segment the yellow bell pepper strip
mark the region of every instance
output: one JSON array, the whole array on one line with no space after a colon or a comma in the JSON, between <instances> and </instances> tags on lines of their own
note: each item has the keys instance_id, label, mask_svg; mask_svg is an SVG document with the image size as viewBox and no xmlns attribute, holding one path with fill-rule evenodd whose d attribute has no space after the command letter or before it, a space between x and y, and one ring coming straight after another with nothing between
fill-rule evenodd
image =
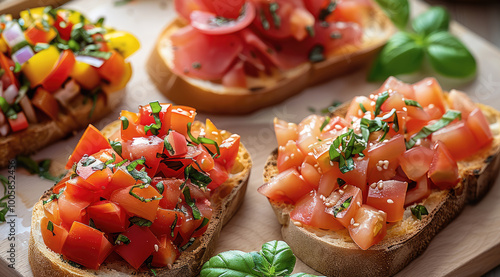
<instances>
[{"instance_id":1,"label":"yellow bell pepper strip","mask_svg":"<svg viewBox=\"0 0 500 277\"><path fill-rule=\"evenodd\" d=\"M125 59L137 51L140 47L140 43L137 38L133 35L127 32L123 31L113 31L115 32L106 33L103 38L108 42L108 46L112 49L114 49L120 53Z\"/></svg>"},{"instance_id":2,"label":"yellow bell pepper strip","mask_svg":"<svg viewBox=\"0 0 500 277\"><path fill-rule=\"evenodd\" d=\"M55 46L51 46L41 51L36 54L25 63L22 68L22 71L26 76L30 82L32 88L33 88L42 83L45 79L51 72L53 68L59 60L60 53Z\"/></svg>"}]
</instances>

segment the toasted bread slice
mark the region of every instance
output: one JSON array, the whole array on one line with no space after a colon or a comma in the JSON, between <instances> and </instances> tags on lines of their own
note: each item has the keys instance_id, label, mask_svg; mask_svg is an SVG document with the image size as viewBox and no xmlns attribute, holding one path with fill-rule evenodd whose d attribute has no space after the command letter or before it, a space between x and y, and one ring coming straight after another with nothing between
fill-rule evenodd
<instances>
[{"instance_id":1,"label":"toasted bread slice","mask_svg":"<svg viewBox=\"0 0 500 277\"><path fill-rule=\"evenodd\" d=\"M467 204L481 199L495 181L500 167L500 112L488 106L477 104L488 119L494 138L491 146L482 150L473 157L457 163L461 180L453 189L442 191L435 190L422 203L427 209L430 215L424 216L421 221L413 217L410 208L406 208L403 220L387 227L387 235L382 241L366 250L362 250L354 243L345 229L337 232L323 230L306 226L299 227L294 224L289 215L293 209L293 205L280 203L270 200L271 205L282 227L281 231L284 239L292 248L296 256L312 268L328 276L388 276L396 274L424 251L434 236L456 217ZM264 182L268 182L278 173L277 164L277 151L274 151L268 159L264 171ZM333 115L344 116L347 110L347 106L343 105Z\"/></svg>"},{"instance_id":2,"label":"toasted bread slice","mask_svg":"<svg viewBox=\"0 0 500 277\"><path fill-rule=\"evenodd\" d=\"M30 124L27 129L19 132L12 133L4 137L0 137L0 167L5 167L9 164L9 160L14 158L18 155L24 155L31 154L52 143L70 135L74 132L85 128L88 124L104 117L116 107L121 101L125 94L125 88L109 94L104 93L100 94L94 107L93 101L80 94L68 104L69 109L61 109L57 120L50 120L34 124Z\"/></svg>"},{"instance_id":3,"label":"toasted bread slice","mask_svg":"<svg viewBox=\"0 0 500 277\"><path fill-rule=\"evenodd\" d=\"M247 186L252 164L250 154L241 143L235 165L229 175L229 179L215 190L212 195L212 202L214 206L212 217L206 231L201 237L196 239L195 243L182 253L171 269L167 268L155 268L156 275L161 277L188 276L196 276L204 263L210 259L215 249L216 243L222 228L232 217L242 204ZM29 246L29 261L35 277L53 276L127 276L131 275L140 276L151 276L151 272L146 269L137 271L121 258L113 254L102 264L99 270L82 269L74 267L61 259L60 255L52 251L45 246L41 233L40 220L44 215L43 202L52 194L52 190L48 190L35 205L33 209ZM121 121L115 121L104 128L102 132L106 136L113 134L121 125ZM201 123L197 122L192 127L201 126ZM230 136L230 132L226 132L225 138Z\"/></svg>"},{"instance_id":4,"label":"toasted bread slice","mask_svg":"<svg viewBox=\"0 0 500 277\"><path fill-rule=\"evenodd\" d=\"M218 114L244 114L252 112L261 108L277 104L311 86L328 80L351 71L371 61L373 57L395 31L395 28L390 21L375 4L373 9L365 21L362 43L361 47L347 46L339 49L324 61L317 63L305 63L293 69L271 76L261 76L257 78L247 78L250 88L229 88L217 83L177 75L172 72L173 62L173 51L170 36L179 29L186 25L182 20L178 18L168 25L160 35L152 52L147 62L147 70L152 80L160 91L175 103L194 107L200 111Z\"/></svg>"}]
</instances>

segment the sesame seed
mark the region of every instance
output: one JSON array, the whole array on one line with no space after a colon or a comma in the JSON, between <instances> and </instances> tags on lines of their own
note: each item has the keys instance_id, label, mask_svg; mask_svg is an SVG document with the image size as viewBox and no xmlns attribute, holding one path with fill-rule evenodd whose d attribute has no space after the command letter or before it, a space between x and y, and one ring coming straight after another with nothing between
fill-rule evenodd
<instances>
[{"instance_id":1,"label":"sesame seed","mask_svg":"<svg viewBox=\"0 0 500 277\"><path fill-rule=\"evenodd\" d=\"M389 199L388 198L387 203L392 204L395 202L391 199Z\"/></svg>"},{"instance_id":2,"label":"sesame seed","mask_svg":"<svg viewBox=\"0 0 500 277\"><path fill-rule=\"evenodd\" d=\"M383 169L387 170L388 168L388 164L384 164L383 167Z\"/></svg>"},{"instance_id":3,"label":"sesame seed","mask_svg":"<svg viewBox=\"0 0 500 277\"><path fill-rule=\"evenodd\" d=\"M333 204L329 202L325 202L325 206L328 207L332 207L333 205Z\"/></svg>"},{"instance_id":4,"label":"sesame seed","mask_svg":"<svg viewBox=\"0 0 500 277\"><path fill-rule=\"evenodd\" d=\"M334 166L334 165L333 161L330 161L330 165L333 166Z\"/></svg>"},{"instance_id":5,"label":"sesame seed","mask_svg":"<svg viewBox=\"0 0 500 277\"><path fill-rule=\"evenodd\" d=\"M355 222L354 218L351 218L351 222L350 220L351 225L355 223Z\"/></svg>"},{"instance_id":6,"label":"sesame seed","mask_svg":"<svg viewBox=\"0 0 500 277\"><path fill-rule=\"evenodd\" d=\"M297 221L294 221L294 225L298 227L302 227L302 223Z\"/></svg>"},{"instance_id":7,"label":"sesame seed","mask_svg":"<svg viewBox=\"0 0 500 277\"><path fill-rule=\"evenodd\" d=\"M433 104L429 104L428 107L430 109L434 108L436 106Z\"/></svg>"},{"instance_id":8,"label":"sesame seed","mask_svg":"<svg viewBox=\"0 0 500 277\"><path fill-rule=\"evenodd\" d=\"M279 146L279 150L282 151L286 150L285 149L285 147L283 146Z\"/></svg>"},{"instance_id":9,"label":"sesame seed","mask_svg":"<svg viewBox=\"0 0 500 277\"><path fill-rule=\"evenodd\" d=\"M361 207L361 203L359 201L355 202L357 203L358 207Z\"/></svg>"},{"instance_id":10,"label":"sesame seed","mask_svg":"<svg viewBox=\"0 0 500 277\"><path fill-rule=\"evenodd\" d=\"M378 189L381 190L383 189L383 184L384 183L380 182L378 184Z\"/></svg>"},{"instance_id":11,"label":"sesame seed","mask_svg":"<svg viewBox=\"0 0 500 277\"><path fill-rule=\"evenodd\" d=\"M221 136L222 135L226 134L226 132L227 131L223 130L221 131L220 132Z\"/></svg>"},{"instance_id":12,"label":"sesame seed","mask_svg":"<svg viewBox=\"0 0 500 277\"><path fill-rule=\"evenodd\" d=\"M378 171L382 171L382 167L378 166L376 167Z\"/></svg>"},{"instance_id":13,"label":"sesame seed","mask_svg":"<svg viewBox=\"0 0 500 277\"><path fill-rule=\"evenodd\" d=\"M289 160L289 156L286 156L284 159L285 162Z\"/></svg>"},{"instance_id":14,"label":"sesame seed","mask_svg":"<svg viewBox=\"0 0 500 277\"><path fill-rule=\"evenodd\" d=\"M317 170L319 174L322 174L322 170L323 169L319 168Z\"/></svg>"},{"instance_id":15,"label":"sesame seed","mask_svg":"<svg viewBox=\"0 0 500 277\"><path fill-rule=\"evenodd\" d=\"M342 189L346 190L347 189L347 185L344 185Z\"/></svg>"},{"instance_id":16,"label":"sesame seed","mask_svg":"<svg viewBox=\"0 0 500 277\"><path fill-rule=\"evenodd\" d=\"M373 101L371 101L370 105L373 106L375 106L377 104Z\"/></svg>"},{"instance_id":17,"label":"sesame seed","mask_svg":"<svg viewBox=\"0 0 500 277\"><path fill-rule=\"evenodd\" d=\"M364 159L364 157L357 157L357 160L360 161Z\"/></svg>"},{"instance_id":18,"label":"sesame seed","mask_svg":"<svg viewBox=\"0 0 500 277\"><path fill-rule=\"evenodd\" d=\"M214 135L218 135L218 133L219 132L215 131L210 132Z\"/></svg>"},{"instance_id":19,"label":"sesame seed","mask_svg":"<svg viewBox=\"0 0 500 277\"><path fill-rule=\"evenodd\" d=\"M359 227L360 225L360 223L355 223L351 225L354 227Z\"/></svg>"},{"instance_id":20,"label":"sesame seed","mask_svg":"<svg viewBox=\"0 0 500 277\"><path fill-rule=\"evenodd\" d=\"M317 168L319 167L319 164L314 164L314 167Z\"/></svg>"},{"instance_id":21,"label":"sesame seed","mask_svg":"<svg viewBox=\"0 0 500 277\"><path fill-rule=\"evenodd\" d=\"M361 110L358 110L358 115L360 116L364 115L363 114Z\"/></svg>"},{"instance_id":22,"label":"sesame seed","mask_svg":"<svg viewBox=\"0 0 500 277\"><path fill-rule=\"evenodd\" d=\"M159 251L159 247L156 243L154 246L155 251L158 252Z\"/></svg>"},{"instance_id":23,"label":"sesame seed","mask_svg":"<svg viewBox=\"0 0 500 277\"><path fill-rule=\"evenodd\" d=\"M369 186L372 188L376 188L377 186L377 184L375 183L373 183Z\"/></svg>"},{"instance_id":24,"label":"sesame seed","mask_svg":"<svg viewBox=\"0 0 500 277\"><path fill-rule=\"evenodd\" d=\"M403 111L407 111L407 108L405 107L402 108Z\"/></svg>"},{"instance_id":25,"label":"sesame seed","mask_svg":"<svg viewBox=\"0 0 500 277\"><path fill-rule=\"evenodd\" d=\"M298 166L297 170L300 171L301 171L302 167L300 166Z\"/></svg>"},{"instance_id":26,"label":"sesame seed","mask_svg":"<svg viewBox=\"0 0 500 277\"><path fill-rule=\"evenodd\" d=\"M292 158L294 158L295 154L293 153L289 156Z\"/></svg>"},{"instance_id":27,"label":"sesame seed","mask_svg":"<svg viewBox=\"0 0 500 277\"><path fill-rule=\"evenodd\" d=\"M343 190L339 190L339 194L342 195L344 194L344 191Z\"/></svg>"},{"instance_id":28,"label":"sesame seed","mask_svg":"<svg viewBox=\"0 0 500 277\"><path fill-rule=\"evenodd\" d=\"M342 129L342 126L338 124L337 123L334 127L335 129L340 130Z\"/></svg>"}]
</instances>

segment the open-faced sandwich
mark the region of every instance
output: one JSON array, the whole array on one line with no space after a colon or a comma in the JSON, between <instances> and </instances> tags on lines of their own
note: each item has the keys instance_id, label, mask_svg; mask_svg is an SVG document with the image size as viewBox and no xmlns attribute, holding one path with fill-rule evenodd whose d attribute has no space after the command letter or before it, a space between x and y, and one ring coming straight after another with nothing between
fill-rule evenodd
<instances>
[{"instance_id":1,"label":"open-faced sandwich","mask_svg":"<svg viewBox=\"0 0 500 277\"><path fill-rule=\"evenodd\" d=\"M0 15L0 167L7 165L9 160L20 154L29 154L86 126L92 121L102 117L118 104L124 93L123 89L131 77L132 69L125 59L139 48L139 42L129 33L106 28L103 24L104 18L92 23L80 12L59 8L42 7L20 12L18 20L9 15Z\"/></svg>"},{"instance_id":2,"label":"open-faced sandwich","mask_svg":"<svg viewBox=\"0 0 500 277\"><path fill-rule=\"evenodd\" d=\"M423 252L434 236L461 212L466 204L481 199L498 175L500 138L498 126L500 113L489 106L473 103L465 93L454 90L446 94L432 77L411 85L390 77L380 89L367 97L363 96L355 97L350 104L343 105L329 116L310 115L298 125L275 119L275 127L279 148L269 157L264 174L265 184L258 190L267 197L282 225L283 237L302 261L323 274L330 276L383 276L395 274Z\"/></svg>"},{"instance_id":3,"label":"open-faced sandwich","mask_svg":"<svg viewBox=\"0 0 500 277\"><path fill-rule=\"evenodd\" d=\"M149 276L152 272L158 276L195 276L213 253L216 241L223 225L228 222L243 201L252 163L249 154L240 142L240 136L219 129L209 120L204 124L194 120L196 112L193 108L153 102L140 108L139 113L122 111L120 119L104 128L102 133L90 124L67 162L68 175L44 194L33 209L29 247L29 260L35 276L117 276L140 275Z\"/></svg>"},{"instance_id":4,"label":"open-faced sandwich","mask_svg":"<svg viewBox=\"0 0 500 277\"><path fill-rule=\"evenodd\" d=\"M281 0L267 1L261 0L237 1L175 0L178 18L168 25L160 36L147 64L147 70L160 91L175 103L191 105L201 111L214 113L235 114L248 113L280 102L310 86L346 72L367 62L395 31L395 27L372 0Z\"/></svg>"}]
</instances>

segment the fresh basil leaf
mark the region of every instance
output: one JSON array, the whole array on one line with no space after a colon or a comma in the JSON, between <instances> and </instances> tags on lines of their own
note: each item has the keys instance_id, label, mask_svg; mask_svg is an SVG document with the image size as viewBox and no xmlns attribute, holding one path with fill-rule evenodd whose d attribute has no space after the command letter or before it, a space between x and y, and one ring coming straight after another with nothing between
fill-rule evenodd
<instances>
[{"instance_id":1,"label":"fresh basil leaf","mask_svg":"<svg viewBox=\"0 0 500 277\"><path fill-rule=\"evenodd\" d=\"M384 12L399 29L404 29L408 23L410 12L410 8L408 0L376 0L376 1Z\"/></svg>"},{"instance_id":2,"label":"fresh basil leaf","mask_svg":"<svg viewBox=\"0 0 500 277\"><path fill-rule=\"evenodd\" d=\"M148 227L152 225L152 222L146 219L135 216L132 217L128 219L132 223L141 227Z\"/></svg>"},{"instance_id":3,"label":"fresh basil leaf","mask_svg":"<svg viewBox=\"0 0 500 277\"><path fill-rule=\"evenodd\" d=\"M196 220L201 219L201 213L196 205L195 201L192 200L189 187L187 186L185 186L182 191L183 194L186 202L192 209L193 220L194 219Z\"/></svg>"},{"instance_id":4,"label":"fresh basil leaf","mask_svg":"<svg viewBox=\"0 0 500 277\"><path fill-rule=\"evenodd\" d=\"M206 187L212 180L208 175L197 170L191 165L190 165L186 167L185 172L185 180L191 180L191 182L199 187Z\"/></svg>"},{"instance_id":5,"label":"fresh basil leaf","mask_svg":"<svg viewBox=\"0 0 500 277\"><path fill-rule=\"evenodd\" d=\"M115 241L115 245L119 245L123 244L127 245L131 242L130 239L126 236L122 234L119 234Z\"/></svg>"},{"instance_id":6,"label":"fresh basil leaf","mask_svg":"<svg viewBox=\"0 0 500 277\"><path fill-rule=\"evenodd\" d=\"M327 126L331 119L329 116L326 116L325 119L320 127L320 131L324 131L322 130Z\"/></svg>"},{"instance_id":7,"label":"fresh basil leaf","mask_svg":"<svg viewBox=\"0 0 500 277\"><path fill-rule=\"evenodd\" d=\"M334 217L337 217L338 213L339 213L343 211L349 207L353 198L353 196L352 196L347 199L341 204L333 208L333 213Z\"/></svg>"},{"instance_id":8,"label":"fresh basil leaf","mask_svg":"<svg viewBox=\"0 0 500 277\"><path fill-rule=\"evenodd\" d=\"M431 7L425 12L416 17L412 22L412 26L415 32L419 34L427 36L433 32L438 31L447 31L449 28L450 16L448 12L442 7Z\"/></svg>"},{"instance_id":9,"label":"fresh basil leaf","mask_svg":"<svg viewBox=\"0 0 500 277\"><path fill-rule=\"evenodd\" d=\"M128 119L124 116L122 116L123 117L120 117L121 122L122 120L122 130L126 130L128 128L129 124L129 123Z\"/></svg>"},{"instance_id":10,"label":"fresh basil leaf","mask_svg":"<svg viewBox=\"0 0 500 277\"><path fill-rule=\"evenodd\" d=\"M262 250L258 253L266 259L270 266L271 272L275 273L278 276L282 276L286 274L291 274L295 266L296 259L291 249L288 244L283 241L275 241L266 242L262 247Z\"/></svg>"},{"instance_id":11,"label":"fresh basil leaf","mask_svg":"<svg viewBox=\"0 0 500 277\"><path fill-rule=\"evenodd\" d=\"M379 95L376 101L375 110L374 115L375 117L379 115L381 111L381 107L385 101L389 98L389 94L388 91L384 91L383 93Z\"/></svg>"},{"instance_id":12,"label":"fresh basil leaf","mask_svg":"<svg viewBox=\"0 0 500 277\"><path fill-rule=\"evenodd\" d=\"M200 273L200 277L217 277L221 276L242 277L248 277L252 276L259 277L263 274L253 269L256 267L251 254L240 251L234 250L221 253L216 256L212 257L209 261L204 264Z\"/></svg>"},{"instance_id":13,"label":"fresh basil leaf","mask_svg":"<svg viewBox=\"0 0 500 277\"><path fill-rule=\"evenodd\" d=\"M390 76L402 74L411 73L417 70L421 67L424 57L424 50L423 46L415 41L414 35L403 32L398 32L392 36L377 57L368 77L368 81L379 81L384 80Z\"/></svg>"},{"instance_id":14,"label":"fresh basil leaf","mask_svg":"<svg viewBox=\"0 0 500 277\"><path fill-rule=\"evenodd\" d=\"M461 41L446 31L433 33L426 38L426 52L429 58L430 63L437 72L443 75L451 77L467 77L476 74L476 63L475 59Z\"/></svg>"},{"instance_id":15,"label":"fresh basil leaf","mask_svg":"<svg viewBox=\"0 0 500 277\"><path fill-rule=\"evenodd\" d=\"M326 58L324 54L324 48L323 46L318 44L319 45L316 45L310 50L309 55L309 61L313 63L324 61Z\"/></svg>"},{"instance_id":16,"label":"fresh basil leaf","mask_svg":"<svg viewBox=\"0 0 500 277\"><path fill-rule=\"evenodd\" d=\"M452 110L448 110L442 117L440 120L431 125L424 126L420 131L409 140L407 141L406 145L407 149L409 149L413 147L417 141L418 139L422 139L425 138L434 132L445 127L446 126L456 119L461 119L461 113L460 111Z\"/></svg>"},{"instance_id":17,"label":"fresh basil leaf","mask_svg":"<svg viewBox=\"0 0 500 277\"><path fill-rule=\"evenodd\" d=\"M49 221L47 226L47 230L48 230L53 234L51 235L55 236L53 222L51 221Z\"/></svg>"},{"instance_id":18,"label":"fresh basil leaf","mask_svg":"<svg viewBox=\"0 0 500 277\"><path fill-rule=\"evenodd\" d=\"M160 194L163 194L165 188L164 187L163 181L161 181L157 183L156 186L157 189Z\"/></svg>"},{"instance_id":19,"label":"fresh basil leaf","mask_svg":"<svg viewBox=\"0 0 500 277\"><path fill-rule=\"evenodd\" d=\"M120 141L115 141L109 140L109 142L111 146L116 153L121 156L122 154L122 145Z\"/></svg>"},{"instance_id":20,"label":"fresh basil leaf","mask_svg":"<svg viewBox=\"0 0 500 277\"><path fill-rule=\"evenodd\" d=\"M328 16L335 10L337 3L337 1L335 0L331 0L327 6L321 9L319 13L318 18L321 21L325 21Z\"/></svg>"},{"instance_id":21,"label":"fresh basil leaf","mask_svg":"<svg viewBox=\"0 0 500 277\"><path fill-rule=\"evenodd\" d=\"M415 205L417 206L413 207L410 208L412 213L416 218L420 220L422 219L422 215L428 215L428 212L425 206L421 205Z\"/></svg>"},{"instance_id":22,"label":"fresh basil leaf","mask_svg":"<svg viewBox=\"0 0 500 277\"><path fill-rule=\"evenodd\" d=\"M412 106L417 107L422 109L422 107L417 101L409 99L405 99L404 101L406 106Z\"/></svg>"},{"instance_id":23,"label":"fresh basil leaf","mask_svg":"<svg viewBox=\"0 0 500 277\"><path fill-rule=\"evenodd\" d=\"M142 196L137 195L134 191L134 189L139 188L137 189L142 189L146 188L146 185L142 184L138 184L131 187L129 191L129 194L142 202L146 203L151 202L156 200L158 201L162 199L164 197L162 196L158 197L154 196L150 198L145 198Z\"/></svg>"}]
</instances>

